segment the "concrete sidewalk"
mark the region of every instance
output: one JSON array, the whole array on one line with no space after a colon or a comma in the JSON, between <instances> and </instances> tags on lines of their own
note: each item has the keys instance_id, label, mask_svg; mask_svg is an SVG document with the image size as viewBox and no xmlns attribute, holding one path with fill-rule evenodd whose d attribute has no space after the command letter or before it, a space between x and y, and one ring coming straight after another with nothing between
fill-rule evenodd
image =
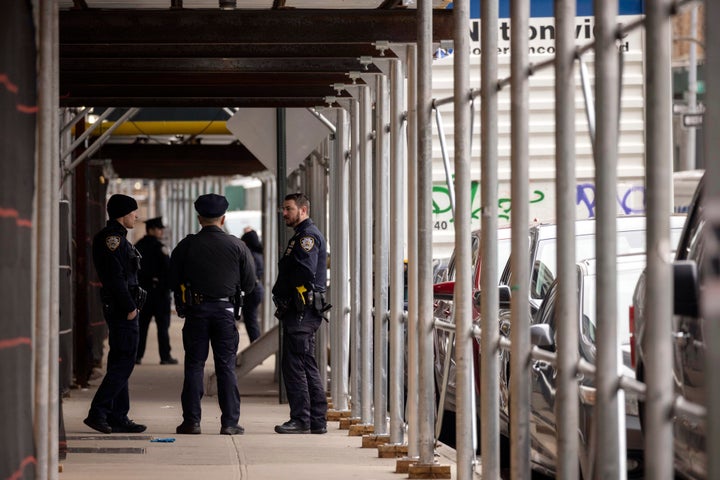
<instances>
[{"instance_id":1,"label":"concrete sidewalk","mask_svg":"<svg viewBox=\"0 0 720 480\"><path fill-rule=\"evenodd\" d=\"M175 428L182 420L180 397L183 376L181 330L182 320L174 316L171 327L171 341L174 356L180 360L180 365L159 365L155 329L151 326L146 354L142 365L137 365L130 381L131 410L129 416L137 422L148 425L148 430L142 434L101 434L82 424L100 379L90 382L94 385L86 390L72 390L71 395L62 402L69 452L66 460L62 461L61 479L153 479L189 480L238 479L268 480L291 478L295 480L352 479L368 479L385 480L407 478L407 474L394 474L396 460L378 458L377 449L361 448L362 437L348 437L348 430L339 430L337 422L329 422L327 435L281 435L274 433L273 427L287 420L289 411L287 404L278 404L278 386L274 379L274 357L270 358L240 381L240 391L242 399L240 424L246 428L243 436L220 436L220 413L216 396L203 398L202 435L175 435ZM241 348L248 343L244 328L240 324ZM174 443L155 443L150 440L160 438L175 438ZM211 357L206 370L206 376L213 370ZM441 463L450 464L447 458L440 458ZM456 470L452 464L453 479Z\"/></svg>"}]
</instances>

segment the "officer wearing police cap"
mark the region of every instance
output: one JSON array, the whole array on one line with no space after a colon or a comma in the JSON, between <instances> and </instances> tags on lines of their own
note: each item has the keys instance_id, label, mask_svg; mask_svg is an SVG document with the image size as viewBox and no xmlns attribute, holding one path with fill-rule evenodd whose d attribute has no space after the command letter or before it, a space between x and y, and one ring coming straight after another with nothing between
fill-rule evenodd
<instances>
[{"instance_id":1,"label":"officer wearing police cap","mask_svg":"<svg viewBox=\"0 0 720 480\"><path fill-rule=\"evenodd\" d=\"M183 412L183 421L176 429L177 434L200 434L201 406L204 366L212 343L218 390L218 401L222 412L220 433L228 435L244 434L244 428L238 424L240 412L240 399L235 372L236 356L239 340L234 313L239 307L240 292L250 293L255 286L255 275L252 256L243 242L222 230L228 205L226 197L215 194L206 194L199 197L194 203L202 229L196 235L189 235L176 246L171 256L170 269L170 285L175 293L176 307L179 315L184 316L183 343L185 351L184 372L184 382L181 397Z\"/></svg>"},{"instance_id":2,"label":"officer wearing police cap","mask_svg":"<svg viewBox=\"0 0 720 480\"><path fill-rule=\"evenodd\" d=\"M140 263L139 253L126 238L127 231L135 226L138 206L134 198L116 193L107 202L108 221L106 226L94 237L92 247L94 264L99 278L102 283L101 294L103 313L109 329L109 349L106 374L93 399L85 424L101 433L139 433L145 430L146 426L134 422L128 418L129 406L128 380L134 368L139 335L138 312L144 301L144 291L138 287L137 275Z\"/></svg>"},{"instance_id":3,"label":"officer wearing police cap","mask_svg":"<svg viewBox=\"0 0 720 480\"><path fill-rule=\"evenodd\" d=\"M309 199L303 193L294 193L286 196L283 203L283 217L287 226L294 228L295 232L279 262L278 276L272 291L277 308L276 314L283 328L282 355L282 371L290 408L290 420L274 428L279 434L297 434L306 433L323 434L327 432L326 423L327 403L325 390L314 355L315 345L315 334L323 319L323 313L331 307L325 303L327 257L326 240L309 217Z\"/></svg>"},{"instance_id":4,"label":"officer wearing police cap","mask_svg":"<svg viewBox=\"0 0 720 480\"><path fill-rule=\"evenodd\" d=\"M136 243L136 247L142 256L139 277L140 286L148 292L146 304L139 314L140 334L136 364L140 364L145 351L148 331L151 320L154 316L157 327L157 336L161 365L178 364L177 360L171 356L171 349L169 335L171 300L168 279L170 257L168 249L162 242L163 233L165 226L162 221L162 217L155 217L145 221L146 235Z\"/></svg>"}]
</instances>

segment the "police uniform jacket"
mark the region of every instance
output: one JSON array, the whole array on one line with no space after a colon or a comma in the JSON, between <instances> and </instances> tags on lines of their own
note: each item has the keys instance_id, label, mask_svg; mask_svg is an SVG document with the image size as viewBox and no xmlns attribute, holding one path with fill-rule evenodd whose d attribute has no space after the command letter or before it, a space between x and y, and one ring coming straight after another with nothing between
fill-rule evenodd
<instances>
[{"instance_id":1,"label":"police uniform jacket","mask_svg":"<svg viewBox=\"0 0 720 480\"><path fill-rule=\"evenodd\" d=\"M295 234L290 240L286 249L279 263L278 277L272 291L275 297L285 300L291 299L296 293L296 287L303 286L308 290L316 292L325 292L327 277L327 252L325 239L312 220L308 218L295 227Z\"/></svg>"},{"instance_id":2,"label":"police uniform jacket","mask_svg":"<svg viewBox=\"0 0 720 480\"><path fill-rule=\"evenodd\" d=\"M157 237L150 235L146 235L136 243L136 247L141 255L141 264L138 278L140 286L149 291L157 289L160 292L164 292L169 291L169 284L168 279L170 259L169 253L167 248Z\"/></svg>"},{"instance_id":3,"label":"police uniform jacket","mask_svg":"<svg viewBox=\"0 0 720 480\"><path fill-rule=\"evenodd\" d=\"M137 251L127 239L127 229L120 224L116 219L107 220L107 225L93 238L93 261L100 280L103 286L103 296L109 298L113 307L119 311L130 312L134 311L137 307L130 290L138 285L137 275L140 262L140 256Z\"/></svg>"},{"instance_id":4,"label":"police uniform jacket","mask_svg":"<svg viewBox=\"0 0 720 480\"><path fill-rule=\"evenodd\" d=\"M219 227L212 225L203 227L199 233L189 235L173 249L170 265L170 286L177 294L181 284L189 284L194 294L200 294L209 299L214 299L234 296L238 287L246 294L253 290L256 280L252 257L246 245L238 238L225 232Z\"/></svg>"}]
</instances>

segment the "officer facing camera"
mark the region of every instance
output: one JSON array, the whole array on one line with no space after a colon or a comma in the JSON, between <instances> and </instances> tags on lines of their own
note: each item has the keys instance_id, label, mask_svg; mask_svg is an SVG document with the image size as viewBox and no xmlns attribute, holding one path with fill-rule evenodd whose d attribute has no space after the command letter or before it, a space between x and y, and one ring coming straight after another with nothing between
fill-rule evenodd
<instances>
[{"instance_id":1,"label":"officer facing camera","mask_svg":"<svg viewBox=\"0 0 720 480\"><path fill-rule=\"evenodd\" d=\"M168 248L162 242L165 226L162 222L162 217L156 217L145 221L146 235L136 243L136 247L142 256L141 263L141 268L138 276L141 287L148 292L146 304L139 314L140 334L136 364L140 364L145 351L148 331L151 320L154 316L157 327L157 335L160 358L160 363L164 365L178 363L177 359L172 358L169 334L171 302L168 280L169 265L170 259Z\"/></svg>"},{"instance_id":2,"label":"officer facing camera","mask_svg":"<svg viewBox=\"0 0 720 480\"><path fill-rule=\"evenodd\" d=\"M285 196L282 209L286 225L296 230L279 262L278 276L272 291L277 310L275 315L280 320L283 330L282 357L282 371L290 408L290 420L274 427L276 432L282 434L314 433L323 434L327 432L326 423L327 403L325 387L322 383L314 354L315 348L315 333L323 320L323 313L331 308L325 301L327 252L325 239L309 216L309 199L303 194L297 193Z\"/></svg>"},{"instance_id":3,"label":"officer facing camera","mask_svg":"<svg viewBox=\"0 0 720 480\"><path fill-rule=\"evenodd\" d=\"M140 255L126 237L128 229L135 228L138 206L134 198L116 193L107 202L108 221L106 226L94 237L92 248L94 265L102 285L101 292L104 318L108 325L109 339L109 349L106 374L94 397L87 417L83 422L93 429L102 433L139 433L145 431L146 426L137 424L128 418L129 406L128 380L134 368L139 337L138 314L145 300L145 291L139 287L137 276L141 260Z\"/></svg>"},{"instance_id":4,"label":"officer facing camera","mask_svg":"<svg viewBox=\"0 0 720 480\"><path fill-rule=\"evenodd\" d=\"M174 292L178 314L185 319L183 330L183 344L185 352L184 371L184 382L181 397L183 412L183 421L176 429L177 434L200 434L201 406L204 366L209 353L209 343L212 343L218 391L218 401L222 412L220 433L229 435L244 434L244 428L238 424L240 412L240 399L235 372L236 359L239 337L235 321L242 293L251 293L256 281L252 256L243 242L223 230L228 203L226 197L215 194L206 194L199 196L194 205L202 228L198 234L189 235L176 246L171 256L170 267L170 286Z\"/></svg>"}]
</instances>

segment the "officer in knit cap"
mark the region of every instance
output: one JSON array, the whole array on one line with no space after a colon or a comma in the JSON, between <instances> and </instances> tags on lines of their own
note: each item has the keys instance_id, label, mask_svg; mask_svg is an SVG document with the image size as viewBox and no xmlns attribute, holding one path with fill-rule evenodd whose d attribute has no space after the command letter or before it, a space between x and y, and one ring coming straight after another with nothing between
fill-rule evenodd
<instances>
[{"instance_id":1,"label":"officer in knit cap","mask_svg":"<svg viewBox=\"0 0 720 480\"><path fill-rule=\"evenodd\" d=\"M137 218L137 202L131 197L119 193L111 196L107 203L108 220L106 225L93 239L93 262L102 285L101 294L104 315L109 331L109 349L106 374L94 397L87 417L83 422L93 429L102 433L141 433L147 426L138 424L128 418L129 406L128 380L134 368L139 335L138 314L146 295L138 285L138 272L140 264L140 255L126 237L128 229L134 228Z\"/></svg>"}]
</instances>

